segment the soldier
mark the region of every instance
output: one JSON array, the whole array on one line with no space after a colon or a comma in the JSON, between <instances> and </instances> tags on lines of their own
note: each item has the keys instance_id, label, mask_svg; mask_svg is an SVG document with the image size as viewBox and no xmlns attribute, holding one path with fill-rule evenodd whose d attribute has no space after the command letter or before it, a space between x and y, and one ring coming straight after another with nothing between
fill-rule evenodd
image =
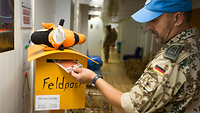
<instances>
[{"instance_id":1,"label":"soldier","mask_svg":"<svg viewBox=\"0 0 200 113\"><path fill-rule=\"evenodd\" d=\"M140 113L149 112L159 112L166 113L172 112L187 113L200 112L200 68L200 40L197 29L191 27L190 22L192 6L191 0L147 0L144 7L134 14L132 16L133 19L140 23L148 22L147 29L151 31L157 42L165 44L160 50L155 57L147 66L144 72L135 84L133 88L129 92L123 93L117 90L111 86L101 78L91 71L83 68L77 68L72 72L72 76L82 83L86 83L91 82L97 86L97 87L110 102L112 104L122 112L131 113L136 112Z\"/></svg>"},{"instance_id":2,"label":"soldier","mask_svg":"<svg viewBox=\"0 0 200 113\"><path fill-rule=\"evenodd\" d=\"M117 38L117 33L115 28L113 28L111 29L112 33L112 40L111 47L114 48L115 46L115 45Z\"/></svg>"},{"instance_id":3,"label":"soldier","mask_svg":"<svg viewBox=\"0 0 200 113\"><path fill-rule=\"evenodd\" d=\"M106 34L103 44L104 58L104 63L108 63L109 55L110 47L113 41L112 30L111 32L112 28L111 30L111 25L107 25L109 26L106 26L105 30Z\"/></svg>"}]
</instances>

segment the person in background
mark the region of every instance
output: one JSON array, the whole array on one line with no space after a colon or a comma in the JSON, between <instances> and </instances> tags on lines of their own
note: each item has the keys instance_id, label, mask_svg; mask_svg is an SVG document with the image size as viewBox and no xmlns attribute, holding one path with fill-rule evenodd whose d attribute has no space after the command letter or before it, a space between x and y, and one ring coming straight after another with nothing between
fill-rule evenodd
<instances>
[{"instance_id":1,"label":"person in background","mask_svg":"<svg viewBox=\"0 0 200 113\"><path fill-rule=\"evenodd\" d=\"M115 46L115 45L117 38L117 33L115 28L113 28L111 29L112 35L112 40L111 47L114 48Z\"/></svg>"},{"instance_id":2,"label":"person in background","mask_svg":"<svg viewBox=\"0 0 200 113\"><path fill-rule=\"evenodd\" d=\"M81 83L87 83L92 82L100 90L107 100L122 112L125 113L150 113L154 112L161 113L191 113L200 112L200 44L200 37L198 36L198 32L196 28L192 28L190 24L192 5L191 0L147 0L144 7L131 16L132 18L138 22L142 23L147 22L147 29L151 31L155 39L159 43L163 43L164 45L158 52L154 59L149 63L141 76L135 84L133 88L128 92L124 93L116 89L110 85L100 77L90 70L83 68L74 68L71 74L75 78Z\"/></svg>"},{"instance_id":3,"label":"person in background","mask_svg":"<svg viewBox=\"0 0 200 113\"><path fill-rule=\"evenodd\" d=\"M113 37L111 29L111 25L108 25L108 27L107 25L105 29L106 35L104 39L103 45L104 57L104 63L108 63L109 55L110 47L113 41Z\"/></svg>"}]
</instances>

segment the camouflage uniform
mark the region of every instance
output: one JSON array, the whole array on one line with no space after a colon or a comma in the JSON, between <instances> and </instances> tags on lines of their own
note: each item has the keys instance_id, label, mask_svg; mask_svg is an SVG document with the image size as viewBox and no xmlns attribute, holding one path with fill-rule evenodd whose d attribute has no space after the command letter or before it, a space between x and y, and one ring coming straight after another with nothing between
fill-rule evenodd
<instances>
[{"instance_id":1,"label":"camouflage uniform","mask_svg":"<svg viewBox=\"0 0 200 113\"><path fill-rule=\"evenodd\" d=\"M111 44L113 40L112 37L112 33L108 31L106 32L106 36L103 43L104 51L104 56L107 61L109 57L109 52Z\"/></svg>"},{"instance_id":2,"label":"camouflage uniform","mask_svg":"<svg viewBox=\"0 0 200 113\"><path fill-rule=\"evenodd\" d=\"M173 38L161 48L154 59L149 63L141 76L135 84L131 91L123 94L121 98L121 104L124 109L126 113L143 112L156 112L160 113L179 112L184 113L182 112L191 113L196 112L200 112L200 52L200 37L196 34L199 34L195 27L182 32Z\"/></svg>"},{"instance_id":3,"label":"camouflage uniform","mask_svg":"<svg viewBox=\"0 0 200 113\"><path fill-rule=\"evenodd\" d=\"M114 27L112 30L111 28L112 37L112 41L111 46L114 47L115 45L116 39L117 41L117 33Z\"/></svg>"}]
</instances>

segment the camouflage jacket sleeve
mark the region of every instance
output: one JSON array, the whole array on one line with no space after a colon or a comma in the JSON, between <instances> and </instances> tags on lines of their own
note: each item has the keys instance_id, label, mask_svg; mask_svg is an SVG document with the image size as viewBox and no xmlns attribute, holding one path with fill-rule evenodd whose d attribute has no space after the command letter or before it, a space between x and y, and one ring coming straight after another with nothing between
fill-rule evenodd
<instances>
[{"instance_id":1,"label":"camouflage jacket sleeve","mask_svg":"<svg viewBox=\"0 0 200 113\"><path fill-rule=\"evenodd\" d=\"M200 37L198 36L198 32L195 28L191 28L180 33L172 39L159 51L154 59L149 63L141 76L135 84L131 91L123 94L121 98L121 105L127 113L140 112L140 113L145 112L188 112L186 113L195 112L200 112L200 70Z\"/></svg>"},{"instance_id":2,"label":"camouflage jacket sleeve","mask_svg":"<svg viewBox=\"0 0 200 113\"><path fill-rule=\"evenodd\" d=\"M164 52L162 52L150 63L149 64L142 75L135 84L131 91L123 94L121 98L121 104L124 109L127 113L140 112L154 112L159 110L165 106L167 104L176 99L184 99L186 95L184 94L179 94L182 87L186 82L186 78L185 75L190 72L191 66L192 66L190 61L195 57L197 57L192 54L186 53L180 53L179 57L175 63L170 60L163 57ZM198 59L196 63L200 63Z\"/></svg>"}]
</instances>

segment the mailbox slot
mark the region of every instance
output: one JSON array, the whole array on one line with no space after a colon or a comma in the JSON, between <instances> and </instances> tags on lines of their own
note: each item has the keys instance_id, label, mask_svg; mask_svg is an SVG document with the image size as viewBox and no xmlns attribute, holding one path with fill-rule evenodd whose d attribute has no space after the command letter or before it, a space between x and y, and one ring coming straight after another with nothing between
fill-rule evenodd
<instances>
[{"instance_id":1,"label":"mailbox slot","mask_svg":"<svg viewBox=\"0 0 200 113\"><path fill-rule=\"evenodd\" d=\"M67 60L68 60L70 59L46 59L46 62L49 63L56 63L53 61L57 61L64 60L62 61ZM71 61L77 61L78 63L78 60L70 60Z\"/></svg>"}]
</instances>

